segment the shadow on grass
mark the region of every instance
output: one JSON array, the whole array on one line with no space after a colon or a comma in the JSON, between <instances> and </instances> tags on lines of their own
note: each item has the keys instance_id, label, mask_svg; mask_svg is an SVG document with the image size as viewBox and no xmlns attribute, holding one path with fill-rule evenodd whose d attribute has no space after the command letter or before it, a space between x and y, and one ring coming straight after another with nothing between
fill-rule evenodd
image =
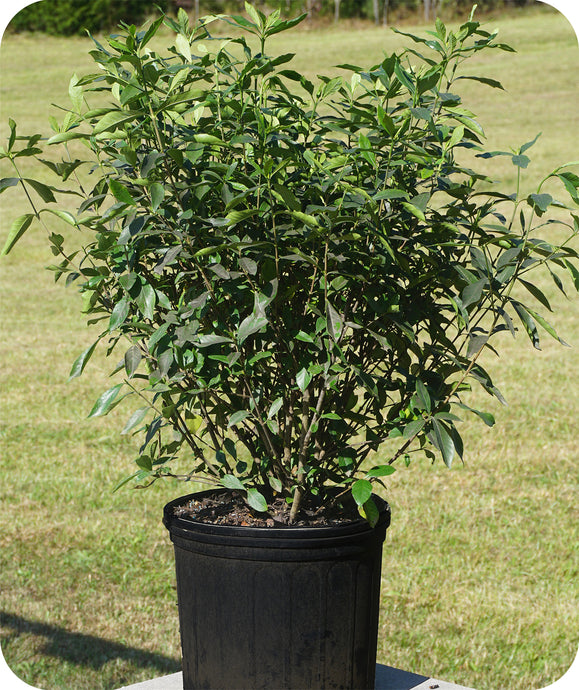
<instances>
[{"instance_id":1,"label":"shadow on grass","mask_svg":"<svg viewBox=\"0 0 579 690\"><path fill-rule=\"evenodd\" d=\"M181 670L180 662L173 658L156 653L134 648L94 636L70 631L47 624L29 620L17 615L0 611L0 628L13 630L12 638L25 634L29 634L45 638L45 645L37 651L41 654L58 658L73 664L92 668L98 670L112 660L119 659L130 663L141 668L151 668L163 675L177 672Z\"/></svg>"}]
</instances>

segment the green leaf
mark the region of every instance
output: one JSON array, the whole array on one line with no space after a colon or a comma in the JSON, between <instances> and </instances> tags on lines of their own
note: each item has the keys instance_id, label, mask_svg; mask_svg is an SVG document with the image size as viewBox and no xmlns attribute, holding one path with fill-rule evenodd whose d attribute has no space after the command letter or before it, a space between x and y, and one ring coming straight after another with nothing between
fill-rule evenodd
<instances>
[{"instance_id":1,"label":"green leaf","mask_svg":"<svg viewBox=\"0 0 579 690\"><path fill-rule=\"evenodd\" d=\"M420 433L426 424L426 420L421 417L417 419L410 422L404 426L403 435L404 439L409 439L414 437Z\"/></svg>"},{"instance_id":2,"label":"green leaf","mask_svg":"<svg viewBox=\"0 0 579 690\"><path fill-rule=\"evenodd\" d=\"M17 125L15 121L11 118L9 118L9 124L10 132L8 146L8 151L11 151L13 147L16 140L16 131Z\"/></svg>"},{"instance_id":3,"label":"green leaf","mask_svg":"<svg viewBox=\"0 0 579 690\"><path fill-rule=\"evenodd\" d=\"M268 477L268 480L271 487L275 492L280 493L283 491L283 485L281 481L276 477Z\"/></svg>"},{"instance_id":4,"label":"green leaf","mask_svg":"<svg viewBox=\"0 0 579 690\"><path fill-rule=\"evenodd\" d=\"M159 207L163 200L165 195L165 190L162 184L155 182L150 186L151 202L152 208L156 211Z\"/></svg>"},{"instance_id":5,"label":"green leaf","mask_svg":"<svg viewBox=\"0 0 579 690\"><path fill-rule=\"evenodd\" d=\"M150 409L149 405L137 409L130 417L127 422L125 426L121 432L121 435L126 435L143 421Z\"/></svg>"},{"instance_id":6,"label":"green leaf","mask_svg":"<svg viewBox=\"0 0 579 690\"><path fill-rule=\"evenodd\" d=\"M236 460L237 460L237 452L235 444L232 439L228 438L224 438L223 445L228 454Z\"/></svg>"},{"instance_id":7,"label":"green leaf","mask_svg":"<svg viewBox=\"0 0 579 690\"><path fill-rule=\"evenodd\" d=\"M79 131L75 128L67 131L58 133L54 135L47 140L47 145L51 145L68 141L76 139L81 139L83 138L88 139L90 135Z\"/></svg>"},{"instance_id":8,"label":"green leaf","mask_svg":"<svg viewBox=\"0 0 579 690\"><path fill-rule=\"evenodd\" d=\"M152 472L152 458L148 455L140 455L135 461L138 466L142 469L148 472Z\"/></svg>"},{"instance_id":9,"label":"green leaf","mask_svg":"<svg viewBox=\"0 0 579 690\"><path fill-rule=\"evenodd\" d=\"M524 285L527 290L544 306L550 311L553 311L547 298L544 294L536 285L525 280L519 277L519 282Z\"/></svg>"},{"instance_id":10,"label":"green leaf","mask_svg":"<svg viewBox=\"0 0 579 690\"><path fill-rule=\"evenodd\" d=\"M453 131L449 140L444 144L448 151L460 143L461 143L464 137L465 128L464 125L460 125L455 127Z\"/></svg>"},{"instance_id":11,"label":"green leaf","mask_svg":"<svg viewBox=\"0 0 579 690\"><path fill-rule=\"evenodd\" d=\"M312 379L312 375L308 371L306 368L302 368L298 373L296 377L296 382L300 391L305 392L308 386Z\"/></svg>"},{"instance_id":12,"label":"green leaf","mask_svg":"<svg viewBox=\"0 0 579 690\"><path fill-rule=\"evenodd\" d=\"M291 190L286 186L277 183L273 185L274 192L275 191L291 211L301 212L301 205L297 198Z\"/></svg>"},{"instance_id":13,"label":"green leaf","mask_svg":"<svg viewBox=\"0 0 579 690\"><path fill-rule=\"evenodd\" d=\"M413 215L420 220L424 222L426 220L424 212L419 208L413 204L409 202L402 202L402 206Z\"/></svg>"},{"instance_id":14,"label":"green leaf","mask_svg":"<svg viewBox=\"0 0 579 690\"><path fill-rule=\"evenodd\" d=\"M141 40L140 45L141 49L152 39L157 32L159 28L162 24L165 18L164 16L160 16L150 26Z\"/></svg>"},{"instance_id":15,"label":"green leaf","mask_svg":"<svg viewBox=\"0 0 579 690\"><path fill-rule=\"evenodd\" d=\"M142 354L140 348L136 345L132 345L126 352L124 356L124 362L125 370L127 374L128 378L131 378L137 369L140 363L142 358Z\"/></svg>"},{"instance_id":16,"label":"green leaf","mask_svg":"<svg viewBox=\"0 0 579 690\"><path fill-rule=\"evenodd\" d=\"M372 494L373 487L370 481L366 479L359 479L353 483L351 489L352 495L354 499L358 506L363 506L370 498Z\"/></svg>"},{"instance_id":17,"label":"green leaf","mask_svg":"<svg viewBox=\"0 0 579 690\"><path fill-rule=\"evenodd\" d=\"M528 312L527 308L519 302L512 300L512 305L524 326L527 333L535 348L540 350L540 341L535 322Z\"/></svg>"},{"instance_id":18,"label":"green leaf","mask_svg":"<svg viewBox=\"0 0 579 690\"><path fill-rule=\"evenodd\" d=\"M140 311L146 320L153 320L156 301L156 294L154 288L149 284L143 285L139 294L135 300Z\"/></svg>"},{"instance_id":19,"label":"green leaf","mask_svg":"<svg viewBox=\"0 0 579 690\"><path fill-rule=\"evenodd\" d=\"M225 475L220 480L222 485L227 488L232 490L236 490L245 491L245 488L241 480L233 475Z\"/></svg>"},{"instance_id":20,"label":"green leaf","mask_svg":"<svg viewBox=\"0 0 579 690\"><path fill-rule=\"evenodd\" d=\"M190 433L194 435L197 434L203 423L203 419L202 416L186 411L185 416L185 425Z\"/></svg>"},{"instance_id":21,"label":"green leaf","mask_svg":"<svg viewBox=\"0 0 579 690\"><path fill-rule=\"evenodd\" d=\"M503 90L505 90L500 81L485 77L471 76L465 75L457 77L457 79L464 79L476 81L484 84L489 86L493 88L497 88ZM521 149L521 153L524 151Z\"/></svg>"},{"instance_id":22,"label":"green leaf","mask_svg":"<svg viewBox=\"0 0 579 690\"><path fill-rule=\"evenodd\" d=\"M373 151L371 143L368 137L363 134L359 134L359 144L360 152L365 159L370 165L375 166L376 164L376 156Z\"/></svg>"},{"instance_id":23,"label":"green leaf","mask_svg":"<svg viewBox=\"0 0 579 690\"><path fill-rule=\"evenodd\" d=\"M394 466L390 465L380 465L382 466L377 466L373 468L367 473L367 477L382 477L392 475L396 470Z\"/></svg>"},{"instance_id":24,"label":"green leaf","mask_svg":"<svg viewBox=\"0 0 579 690\"><path fill-rule=\"evenodd\" d=\"M566 260L564 262L572 278L574 283L575 288L579 293L579 271L576 266L575 266L570 262Z\"/></svg>"},{"instance_id":25,"label":"green leaf","mask_svg":"<svg viewBox=\"0 0 579 690\"><path fill-rule=\"evenodd\" d=\"M206 144L211 144L216 145L227 146L228 144L221 139L213 135L208 134L204 133L198 133L200 134L195 134L193 138L195 142Z\"/></svg>"},{"instance_id":26,"label":"green leaf","mask_svg":"<svg viewBox=\"0 0 579 690\"><path fill-rule=\"evenodd\" d=\"M561 343L562 345L569 346L565 341L560 338L553 327L539 314L533 310L528 307L525 307L526 310L539 325L546 331L555 339Z\"/></svg>"},{"instance_id":27,"label":"green leaf","mask_svg":"<svg viewBox=\"0 0 579 690\"><path fill-rule=\"evenodd\" d=\"M228 421L228 429L239 424L247 418L251 416L251 412L244 410L239 410L231 415Z\"/></svg>"},{"instance_id":28,"label":"green leaf","mask_svg":"<svg viewBox=\"0 0 579 690\"><path fill-rule=\"evenodd\" d=\"M35 217L35 214L25 214L15 219L12 225L2 250L0 256L4 256L8 254L14 246L23 235L31 224Z\"/></svg>"},{"instance_id":29,"label":"green leaf","mask_svg":"<svg viewBox=\"0 0 579 690\"><path fill-rule=\"evenodd\" d=\"M81 353L74 362L69 375L69 381L81 375L86 365L90 359L99 341L98 338L94 343Z\"/></svg>"},{"instance_id":30,"label":"green leaf","mask_svg":"<svg viewBox=\"0 0 579 690\"><path fill-rule=\"evenodd\" d=\"M109 187L111 192L119 202L135 206L136 202L131 195L128 189L121 183L115 179L111 179L109 182Z\"/></svg>"},{"instance_id":31,"label":"green leaf","mask_svg":"<svg viewBox=\"0 0 579 690\"><path fill-rule=\"evenodd\" d=\"M127 111L119 110L113 110L104 115L96 124L93 129L92 134L95 135L108 131L113 131L122 125L127 123L137 118L141 113L133 111L129 113Z\"/></svg>"},{"instance_id":32,"label":"green leaf","mask_svg":"<svg viewBox=\"0 0 579 690\"><path fill-rule=\"evenodd\" d=\"M528 142L521 146L519 153L522 154L527 150L533 146L541 135L541 133L539 133L533 140Z\"/></svg>"},{"instance_id":33,"label":"green leaf","mask_svg":"<svg viewBox=\"0 0 579 690\"><path fill-rule=\"evenodd\" d=\"M283 402L283 398L279 397L281 398L278 398L273 402L267 415L268 419L275 417L282 406Z\"/></svg>"},{"instance_id":34,"label":"green leaf","mask_svg":"<svg viewBox=\"0 0 579 690\"><path fill-rule=\"evenodd\" d=\"M259 331L268 324L267 318L263 316L259 316L255 314L251 314L242 321L237 332L237 340L240 345L251 335Z\"/></svg>"},{"instance_id":35,"label":"green leaf","mask_svg":"<svg viewBox=\"0 0 579 690\"><path fill-rule=\"evenodd\" d=\"M329 412L321 415L322 420L323 419L327 419L337 421L341 421L342 417L338 414L333 412Z\"/></svg>"},{"instance_id":36,"label":"green leaf","mask_svg":"<svg viewBox=\"0 0 579 690\"><path fill-rule=\"evenodd\" d=\"M518 154L511 157L512 163L517 167L523 169L527 168L531 160L525 155Z\"/></svg>"},{"instance_id":37,"label":"green leaf","mask_svg":"<svg viewBox=\"0 0 579 690\"><path fill-rule=\"evenodd\" d=\"M342 333L344 322L342 318L327 299L326 304L327 323L328 331L332 339L336 342L339 340Z\"/></svg>"},{"instance_id":38,"label":"green leaf","mask_svg":"<svg viewBox=\"0 0 579 690\"><path fill-rule=\"evenodd\" d=\"M225 336L220 336L216 334L202 334L195 340L194 344L198 347L202 348L225 343L230 343L233 341L231 339Z\"/></svg>"},{"instance_id":39,"label":"green leaf","mask_svg":"<svg viewBox=\"0 0 579 690\"><path fill-rule=\"evenodd\" d=\"M463 403L457 403L461 408L469 411L473 413L483 420L486 425L490 427L494 426L495 422L494 416L490 413L474 409L470 407Z\"/></svg>"},{"instance_id":40,"label":"green leaf","mask_svg":"<svg viewBox=\"0 0 579 690\"><path fill-rule=\"evenodd\" d=\"M315 339L310 335L300 330L295 336L296 340L303 341L301 342L315 343Z\"/></svg>"},{"instance_id":41,"label":"green leaf","mask_svg":"<svg viewBox=\"0 0 579 690\"><path fill-rule=\"evenodd\" d=\"M258 10L249 2L245 1L244 5L246 13L249 15L257 27L263 29L265 25L264 23L266 18L264 14Z\"/></svg>"},{"instance_id":42,"label":"green leaf","mask_svg":"<svg viewBox=\"0 0 579 690\"><path fill-rule=\"evenodd\" d=\"M255 488L251 488L247 490L247 504L255 510L259 512L267 512L268 508L267 502L263 495Z\"/></svg>"},{"instance_id":43,"label":"green leaf","mask_svg":"<svg viewBox=\"0 0 579 690\"><path fill-rule=\"evenodd\" d=\"M378 522L380 514L378 509L372 497L362 505L358 507L359 512L362 517L367 520L367 521L371 527L375 527Z\"/></svg>"},{"instance_id":44,"label":"green leaf","mask_svg":"<svg viewBox=\"0 0 579 690\"><path fill-rule=\"evenodd\" d=\"M7 189L7 188L18 185L19 181L20 181L19 178L2 178L0 181L0 193L1 193Z\"/></svg>"},{"instance_id":45,"label":"green leaf","mask_svg":"<svg viewBox=\"0 0 579 690\"><path fill-rule=\"evenodd\" d=\"M42 199L46 203L55 203L56 199L51 188L45 184L33 179L27 178L23 180L30 185L37 193Z\"/></svg>"},{"instance_id":46,"label":"green leaf","mask_svg":"<svg viewBox=\"0 0 579 690\"><path fill-rule=\"evenodd\" d=\"M129 312L129 303L128 299L124 297L114 305L109 322L108 331L111 332L118 328L125 322Z\"/></svg>"},{"instance_id":47,"label":"green leaf","mask_svg":"<svg viewBox=\"0 0 579 690\"><path fill-rule=\"evenodd\" d=\"M45 209L50 213L56 216L68 224L74 227L77 227L77 223L75 218L70 212L58 209Z\"/></svg>"},{"instance_id":48,"label":"green leaf","mask_svg":"<svg viewBox=\"0 0 579 690\"><path fill-rule=\"evenodd\" d=\"M247 209L239 211L232 211L228 213L226 217L229 221L229 225L232 226L254 215L258 212L258 209Z\"/></svg>"},{"instance_id":49,"label":"green leaf","mask_svg":"<svg viewBox=\"0 0 579 690\"><path fill-rule=\"evenodd\" d=\"M117 491L132 480L138 478L142 478L143 474L143 470L139 470L134 473L124 478L115 485L112 492L113 494Z\"/></svg>"},{"instance_id":50,"label":"green leaf","mask_svg":"<svg viewBox=\"0 0 579 690\"><path fill-rule=\"evenodd\" d=\"M431 408L431 399L427 389L423 382L421 380L417 380L416 385L416 393L422 410L424 410L430 414Z\"/></svg>"},{"instance_id":51,"label":"green leaf","mask_svg":"<svg viewBox=\"0 0 579 690\"><path fill-rule=\"evenodd\" d=\"M528 198L528 202L535 210L540 217L548 208L553 202L553 197L549 194L543 193L541 194L530 194Z\"/></svg>"},{"instance_id":52,"label":"green leaf","mask_svg":"<svg viewBox=\"0 0 579 690\"><path fill-rule=\"evenodd\" d=\"M428 435L428 437L435 447L442 453L443 459L447 467L451 467L455 451L455 447L451 437L444 425L435 418L432 421L432 430Z\"/></svg>"},{"instance_id":53,"label":"green leaf","mask_svg":"<svg viewBox=\"0 0 579 690\"><path fill-rule=\"evenodd\" d=\"M557 176L563 183L569 194L575 203L579 203L578 189L579 185L579 177L575 174L571 172L558 173Z\"/></svg>"},{"instance_id":54,"label":"green leaf","mask_svg":"<svg viewBox=\"0 0 579 690\"><path fill-rule=\"evenodd\" d=\"M122 383L114 386L103 393L98 399L91 410L88 416L89 418L93 417L106 415L110 410L117 396L123 385Z\"/></svg>"},{"instance_id":55,"label":"green leaf","mask_svg":"<svg viewBox=\"0 0 579 690\"><path fill-rule=\"evenodd\" d=\"M461 294L461 300L464 308L466 308L472 304L480 301L484 289L488 284L488 278L482 278L473 283L467 285L463 290Z\"/></svg>"},{"instance_id":56,"label":"green leaf","mask_svg":"<svg viewBox=\"0 0 579 690\"><path fill-rule=\"evenodd\" d=\"M312 215L297 211L291 211L291 215L297 220L305 224L306 226L315 228L320 226L317 219Z\"/></svg>"},{"instance_id":57,"label":"green leaf","mask_svg":"<svg viewBox=\"0 0 579 690\"><path fill-rule=\"evenodd\" d=\"M392 136L396 133L396 127L393 120L384 110L381 105L378 105L378 111L377 111L379 123L386 131L386 132Z\"/></svg>"}]
</instances>

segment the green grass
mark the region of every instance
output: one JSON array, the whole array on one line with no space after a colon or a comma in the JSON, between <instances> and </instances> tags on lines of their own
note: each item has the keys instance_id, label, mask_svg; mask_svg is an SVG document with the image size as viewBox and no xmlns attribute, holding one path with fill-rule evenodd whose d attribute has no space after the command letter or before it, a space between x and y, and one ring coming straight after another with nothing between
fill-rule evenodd
<instances>
[{"instance_id":1,"label":"green grass","mask_svg":"<svg viewBox=\"0 0 579 690\"><path fill-rule=\"evenodd\" d=\"M118 410L102 420L85 419L115 363L96 358L82 378L66 383L72 361L93 339L78 310L79 295L54 284L44 266L52 260L41 232L30 230L15 251L0 262L1 323L0 387L2 391L0 441L2 506L0 539L2 651L11 667L27 682L46 689L111 689L179 669L179 639L171 546L160 520L163 503L184 490L179 484L158 484L146 493L127 490L112 494L113 485L132 470L133 443L118 433L129 413ZM386 494L394 513L384 552L379 662L486 690L526 690L543 687L561 676L571 663L579 642L576 407L579 401L579 300L568 301L547 281L544 286L557 311L554 324L573 350L545 340L542 353L534 352L527 340L505 338L502 358L487 363L510 405L501 409L487 395L475 393L476 401L498 417L493 431L480 423L465 421L466 463L449 471L441 464L415 463L392 476ZM514 44L518 54L490 53L471 69L502 80L507 92L492 91L464 81L464 101L479 115L493 149L521 145L542 131L526 178L536 179L565 160L578 159L579 103L577 41L569 24L557 13L535 11L497 22L504 41ZM50 102L65 103L70 73L90 70L89 40L8 35L0 48L2 114L0 132L5 137L7 116L14 116L26 131L45 131ZM297 52L296 67L311 77L343 61L367 65L401 44L400 37L372 28L364 30L308 30L277 38L276 50ZM26 211L25 200L3 195L0 242L4 241L11 218ZM512 170L501 161L492 175L513 184Z\"/></svg>"}]
</instances>

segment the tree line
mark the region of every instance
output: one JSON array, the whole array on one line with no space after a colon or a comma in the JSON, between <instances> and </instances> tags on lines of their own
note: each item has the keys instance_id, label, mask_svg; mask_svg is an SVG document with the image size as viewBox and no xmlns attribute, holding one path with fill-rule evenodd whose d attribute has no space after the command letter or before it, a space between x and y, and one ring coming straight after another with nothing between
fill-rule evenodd
<instances>
[{"instance_id":1,"label":"tree line","mask_svg":"<svg viewBox=\"0 0 579 690\"><path fill-rule=\"evenodd\" d=\"M93 32L110 31L121 21L138 24L157 11L157 7L172 14L181 7L194 16L215 13L243 13L245 0L42 0L26 7L15 16L10 24L10 29L14 31L41 31L52 34L68 35L83 32L87 28ZM306 11L312 19L338 20L354 18L373 21L377 24L388 24L392 19L419 13L423 16L425 21L432 21L442 12L446 17L455 15L463 17L471 11L474 0L253 0L253 4L264 10L280 9L284 16L295 16ZM483 10L529 6L539 4L538 0L478 0L479 8Z\"/></svg>"},{"instance_id":2,"label":"tree line","mask_svg":"<svg viewBox=\"0 0 579 690\"><path fill-rule=\"evenodd\" d=\"M280 9L285 16L293 16L306 11L311 17L333 18L335 22L343 18L355 18L371 20L378 24L387 24L392 12L407 14L419 12L423 14L425 21L431 21L443 10L449 14L468 14L475 0L260 0L254 4L271 9ZM183 7L197 16L208 13L227 11L243 11L244 0L173 0L173 5ZM511 8L541 4L534 0L479 0L478 4L481 9L492 10L504 7Z\"/></svg>"}]
</instances>

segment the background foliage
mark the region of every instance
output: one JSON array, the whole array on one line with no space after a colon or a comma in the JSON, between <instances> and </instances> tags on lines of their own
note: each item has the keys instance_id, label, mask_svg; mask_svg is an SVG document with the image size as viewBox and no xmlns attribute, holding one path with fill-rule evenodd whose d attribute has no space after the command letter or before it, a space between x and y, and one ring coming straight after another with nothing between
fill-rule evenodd
<instances>
[{"instance_id":1,"label":"background foliage","mask_svg":"<svg viewBox=\"0 0 579 690\"><path fill-rule=\"evenodd\" d=\"M120 20L136 23L140 23L154 10L156 5L165 10L170 8L171 0L44 0L30 4L19 12L10 22L9 29L13 31L39 31L55 35L67 35L83 33L86 28L93 32L99 32L108 30L116 26Z\"/></svg>"},{"instance_id":2,"label":"background foliage","mask_svg":"<svg viewBox=\"0 0 579 690\"><path fill-rule=\"evenodd\" d=\"M196 16L212 13L244 12L244 0L43 0L27 6L13 18L10 24L11 31L40 31L55 35L82 34L87 27L92 33L112 29L121 21L138 24L150 14L154 14L156 6L166 11L175 13L180 6ZM472 0L264 0L256 5L264 9L280 9L285 16L294 16L307 11L312 19L346 19L355 18L384 23L416 13L422 14L427 22L438 14L444 18L459 15L466 16L473 5ZM488 11L504 8L517 8L540 4L537 0L482 0L479 4L479 10Z\"/></svg>"}]
</instances>

